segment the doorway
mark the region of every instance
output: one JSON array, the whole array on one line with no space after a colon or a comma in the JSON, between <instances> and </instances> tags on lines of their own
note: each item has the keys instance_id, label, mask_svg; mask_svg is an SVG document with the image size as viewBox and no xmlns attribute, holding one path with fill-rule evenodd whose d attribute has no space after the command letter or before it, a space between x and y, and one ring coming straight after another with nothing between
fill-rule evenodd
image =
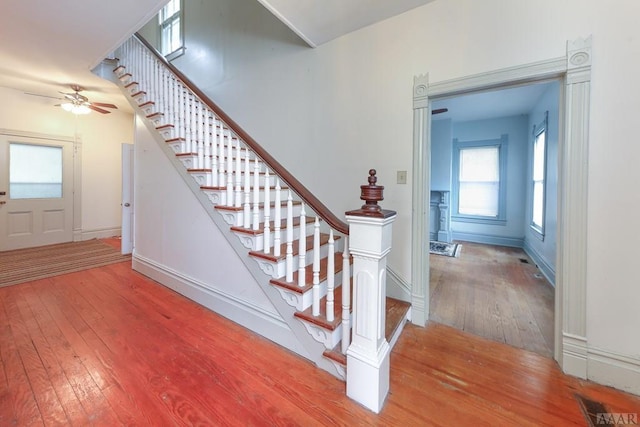
<instances>
[{"instance_id":1,"label":"doorway","mask_svg":"<svg viewBox=\"0 0 640 427\"><path fill-rule=\"evenodd\" d=\"M74 197L74 140L44 136L11 134L7 132L0 135L0 251L11 250L73 241Z\"/></svg>"},{"instance_id":2,"label":"doorway","mask_svg":"<svg viewBox=\"0 0 640 427\"><path fill-rule=\"evenodd\" d=\"M561 80L559 162L558 207L557 270L555 294L554 356L565 373L582 378L587 378L586 295L587 246L587 212L589 164L588 155L591 72L591 37L567 41L566 54L560 57L456 79L430 84L428 74L415 75L413 85L413 136L412 201L411 284L412 322L417 325L426 325L429 315L429 262L423 259L424 248L429 242L429 212L426 208L430 185L430 153L431 99L446 96L451 97L474 91L556 78Z\"/></svg>"},{"instance_id":3,"label":"doorway","mask_svg":"<svg viewBox=\"0 0 640 427\"><path fill-rule=\"evenodd\" d=\"M556 79L512 87L470 92L460 96L433 98L431 106L430 240L459 243L456 257L430 256L430 319L499 342L533 351L548 357L553 356L554 338L554 291L557 238L557 202L560 81Z\"/></svg>"}]
</instances>

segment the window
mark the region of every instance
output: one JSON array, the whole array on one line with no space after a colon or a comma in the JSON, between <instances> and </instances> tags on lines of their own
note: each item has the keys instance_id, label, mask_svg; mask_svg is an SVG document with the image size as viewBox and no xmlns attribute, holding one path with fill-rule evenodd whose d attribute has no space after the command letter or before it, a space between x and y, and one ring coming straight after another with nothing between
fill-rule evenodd
<instances>
[{"instance_id":1,"label":"window","mask_svg":"<svg viewBox=\"0 0 640 427\"><path fill-rule=\"evenodd\" d=\"M461 142L454 140L454 154L453 158L454 186L453 198L454 208L453 216L458 221L462 221L486 223L506 223L505 205L505 187L507 135L503 135L499 140Z\"/></svg>"},{"instance_id":2,"label":"window","mask_svg":"<svg viewBox=\"0 0 640 427\"><path fill-rule=\"evenodd\" d=\"M532 229L538 233L540 237L544 237L544 220L545 198L546 160L547 130L548 112L546 112L544 121L539 126L534 126L533 133L532 174L532 178L531 225Z\"/></svg>"},{"instance_id":3,"label":"window","mask_svg":"<svg viewBox=\"0 0 640 427\"><path fill-rule=\"evenodd\" d=\"M10 143L9 150L9 194L11 199L62 198L62 147L46 146L17 143Z\"/></svg>"},{"instance_id":4,"label":"window","mask_svg":"<svg viewBox=\"0 0 640 427\"><path fill-rule=\"evenodd\" d=\"M159 14L160 40L160 48L161 52L169 61L184 53L182 30L182 7L181 0L170 0L168 4L162 8Z\"/></svg>"}]
</instances>

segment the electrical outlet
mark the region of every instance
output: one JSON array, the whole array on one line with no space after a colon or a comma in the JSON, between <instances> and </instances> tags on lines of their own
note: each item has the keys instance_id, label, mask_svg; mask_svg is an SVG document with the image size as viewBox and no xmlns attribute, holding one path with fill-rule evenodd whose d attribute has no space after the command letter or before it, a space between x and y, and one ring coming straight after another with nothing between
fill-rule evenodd
<instances>
[{"instance_id":1,"label":"electrical outlet","mask_svg":"<svg viewBox=\"0 0 640 427\"><path fill-rule=\"evenodd\" d=\"M407 182L407 171L397 171L397 184L406 184Z\"/></svg>"}]
</instances>

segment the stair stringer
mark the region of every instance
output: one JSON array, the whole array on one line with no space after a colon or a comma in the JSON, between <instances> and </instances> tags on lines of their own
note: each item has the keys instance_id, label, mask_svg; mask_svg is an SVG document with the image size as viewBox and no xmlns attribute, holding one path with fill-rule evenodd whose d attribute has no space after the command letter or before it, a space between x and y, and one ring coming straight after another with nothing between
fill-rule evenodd
<instances>
[{"instance_id":1,"label":"stair stringer","mask_svg":"<svg viewBox=\"0 0 640 427\"><path fill-rule=\"evenodd\" d=\"M294 317L295 309L288 304L281 296L277 289L269 284L270 277L261 270L259 264L248 255L248 251L223 218L215 209L207 196L189 173L157 130L151 120L147 119L139 106L127 95L126 97L134 111L184 182L251 274L282 319L268 319L276 324L280 321L285 323L298 340L301 348L296 348L252 328L251 329L306 358L312 361L319 367L337 377L341 378L334 365L322 355L325 349L323 344L315 340L307 331L303 324ZM159 266L150 263L134 254L134 267L149 275L164 285L192 299L213 311L218 312L203 288L195 282L180 280L180 274L159 274ZM219 313L242 325L248 326L237 318L231 318L223 313ZM121 82L117 84L125 94L126 90Z\"/></svg>"}]
</instances>

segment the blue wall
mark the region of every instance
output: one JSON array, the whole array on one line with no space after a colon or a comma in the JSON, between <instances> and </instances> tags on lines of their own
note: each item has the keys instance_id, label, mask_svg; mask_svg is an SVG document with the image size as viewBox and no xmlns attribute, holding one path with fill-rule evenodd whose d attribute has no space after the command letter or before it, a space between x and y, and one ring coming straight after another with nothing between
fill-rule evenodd
<instances>
[{"instance_id":1,"label":"blue wall","mask_svg":"<svg viewBox=\"0 0 640 427\"><path fill-rule=\"evenodd\" d=\"M531 204L527 203L526 216L524 249L532 258L552 284L555 284L555 270L557 249L556 245L557 237L558 161L559 114L558 110L560 85L557 81L552 83L529 114L529 136L528 149L531 156L532 151L533 137L532 130L534 125L539 125L544 119L545 112L548 112L547 137L547 162L546 185L545 214L545 233L543 241L529 226L531 219ZM530 202L532 189L528 184L527 189L527 201ZM527 171L527 182L531 180L531 172L530 167Z\"/></svg>"}]
</instances>

